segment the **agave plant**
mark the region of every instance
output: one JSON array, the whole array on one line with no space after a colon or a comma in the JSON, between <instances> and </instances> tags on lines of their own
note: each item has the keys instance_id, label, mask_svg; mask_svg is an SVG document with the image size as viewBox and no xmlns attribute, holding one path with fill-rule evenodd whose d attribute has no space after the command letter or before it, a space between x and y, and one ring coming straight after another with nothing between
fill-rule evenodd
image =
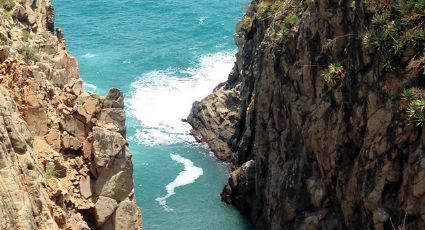
<instances>
[{"instance_id":1,"label":"agave plant","mask_svg":"<svg viewBox=\"0 0 425 230\"><path fill-rule=\"evenodd\" d=\"M371 21L373 26L377 28L381 28L385 26L387 24L388 14L385 12L381 14L377 14L373 16L372 21Z\"/></svg>"},{"instance_id":2,"label":"agave plant","mask_svg":"<svg viewBox=\"0 0 425 230\"><path fill-rule=\"evenodd\" d=\"M409 102L413 100L414 98L415 100L415 94L414 90L413 90L409 88L410 89L404 89L402 93L402 99Z\"/></svg>"},{"instance_id":3,"label":"agave plant","mask_svg":"<svg viewBox=\"0 0 425 230\"><path fill-rule=\"evenodd\" d=\"M331 63L328 67L326 71L323 72L321 76L323 77L325 81L328 86L333 87L337 84L341 82L345 75L345 71L342 65L338 63Z\"/></svg>"},{"instance_id":4,"label":"agave plant","mask_svg":"<svg viewBox=\"0 0 425 230\"><path fill-rule=\"evenodd\" d=\"M417 99L410 102L409 107L407 111L409 119L413 122L414 122L416 126L422 127L425 126L425 98L421 98L423 99Z\"/></svg>"}]
</instances>

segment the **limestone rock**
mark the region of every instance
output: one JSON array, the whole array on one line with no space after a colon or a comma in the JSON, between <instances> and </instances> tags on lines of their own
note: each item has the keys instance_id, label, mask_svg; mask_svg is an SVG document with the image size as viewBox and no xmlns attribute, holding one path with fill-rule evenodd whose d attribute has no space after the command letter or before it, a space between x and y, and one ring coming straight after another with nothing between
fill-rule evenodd
<instances>
[{"instance_id":1,"label":"limestone rock","mask_svg":"<svg viewBox=\"0 0 425 230\"><path fill-rule=\"evenodd\" d=\"M98 99L94 97L88 97L85 101L83 106L87 113L88 114L94 114L96 111L98 104Z\"/></svg>"},{"instance_id":2,"label":"limestone rock","mask_svg":"<svg viewBox=\"0 0 425 230\"><path fill-rule=\"evenodd\" d=\"M132 192L134 187L132 178L133 166L130 160L131 156L127 148L123 151L104 166L102 168L98 168L98 178L95 183L95 194L110 197L120 201L124 200L130 196Z\"/></svg>"},{"instance_id":3,"label":"limestone rock","mask_svg":"<svg viewBox=\"0 0 425 230\"><path fill-rule=\"evenodd\" d=\"M14 17L16 17L19 21L24 22L26 22L28 20L28 16L27 12L26 12L24 7L20 5L19 5L15 8L14 13Z\"/></svg>"},{"instance_id":4,"label":"limestone rock","mask_svg":"<svg viewBox=\"0 0 425 230\"><path fill-rule=\"evenodd\" d=\"M114 132L98 127L93 127L93 135L94 141L93 145L94 155L94 160L97 166L102 167L106 165L110 158L118 155L123 149L123 148L127 143L125 139L118 133Z\"/></svg>"},{"instance_id":5,"label":"limestone rock","mask_svg":"<svg viewBox=\"0 0 425 230\"><path fill-rule=\"evenodd\" d=\"M81 116L78 114L70 114L64 116L60 123L61 124L61 128L66 131L73 136L80 139L85 139L86 134L86 130L85 119Z\"/></svg>"},{"instance_id":6,"label":"limestone rock","mask_svg":"<svg viewBox=\"0 0 425 230\"><path fill-rule=\"evenodd\" d=\"M90 160L92 159L93 140L93 139L92 135L89 135L83 142L83 148L82 146L83 154L84 158Z\"/></svg>"},{"instance_id":7,"label":"limestone rock","mask_svg":"<svg viewBox=\"0 0 425 230\"><path fill-rule=\"evenodd\" d=\"M93 193L92 190L91 179L89 175L82 177L80 180L79 186L80 188L80 192L83 197L87 199L87 198L91 197Z\"/></svg>"},{"instance_id":8,"label":"limestone rock","mask_svg":"<svg viewBox=\"0 0 425 230\"><path fill-rule=\"evenodd\" d=\"M121 91L115 88L111 88L108 92L103 103L103 107L106 108L124 108L124 96Z\"/></svg>"},{"instance_id":9,"label":"limestone rock","mask_svg":"<svg viewBox=\"0 0 425 230\"><path fill-rule=\"evenodd\" d=\"M117 201L113 199L107 197L101 196L100 195L95 205L95 213L96 219L98 226L99 226L103 225L114 212L117 206Z\"/></svg>"},{"instance_id":10,"label":"limestone rock","mask_svg":"<svg viewBox=\"0 0 425 230\"><path fill-rule=\"evenodd\" d=\"M125 136L126 129L125 122L125 113L123 109L119 108L105 108L107 109L102 109L102 110L99 117L98 118L98 122L102 124L112 124L116 127L118 132Z\"/></svg>"},{"instance_id":11,"label":"limestone rock","mask_svg":"<svg viewBox=\"0 0 425 230\"><path fill-rule=\"evenodd\" d=\"M62 135L62 146L67 150L77 150L81 148L82 146L82 142L77 138L70 135L65 131Z\"/></svg>"},{"instance_id":12,"label":"limestone rock","mask_svg":"<svg viewBox=\"0 0 425 230\"><path fill-rule=\"evenodd\" d=\"M27 7L26 12L28 16L27 18L29 25L34 25L36 23L37 17L37 16L35 12L30 9L32 8L28 8Z\"/></svg>"},{"instance_id":13,"label":"limestone rock","mask_svg":"<svg viewBox=\"0 0 425 230\"><path fill-rule=\"evenodd\" d=\"M53 128L54 129L50 129L50 130L46 137L46 141L50 144L55 151L59 152L59 151L61 147L61 133L59 129Z\"/></svg>"},{"instance_id":14,"label":"limestone rock","mask_svg":"<svg viewBox=\"0 0 425 230\"><path fill-rule=\"evenodd\" d=\"M114 214L114 217L115 229L122 229L137 230L141 228L142 226L140 215L140 211L134 203L135 202L127 201L121 201L117 209Z\"/></svg>"}]
</instances>

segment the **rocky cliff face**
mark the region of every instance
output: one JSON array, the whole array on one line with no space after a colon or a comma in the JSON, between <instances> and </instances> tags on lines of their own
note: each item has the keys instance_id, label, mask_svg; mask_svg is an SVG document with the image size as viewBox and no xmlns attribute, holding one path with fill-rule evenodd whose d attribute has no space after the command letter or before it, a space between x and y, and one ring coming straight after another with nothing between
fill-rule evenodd
<instances>
[{"instance_id":1,"label":"rocky cliff face","mask_svg":"<svg viewBox=\"0 0 425 230\"><path fill-rule=\"evenodd\" d=\"M424 0L386 1L363 0L343 1L322 0L308 1L254 0L239 24L235 38L238 47L237 60L227 82L202 101L195 103L188 120L194 128L194 132L211 144L212 149L220 154L224 148L235 167L222 194L223 200L234 205L249 217L257 229L389 229L403 223L412 229L425 229L425 136L423 129L425 118L424 80L425 50L425 4ZM231 120L227 114L237 114Z\"/></svg>"},{"instance_id":2,"label":"rocky cliff face","mask_svg":"<svg viewBox=\"0 0 425 230\"><path fill-rule=\"evenodd\" d=\"M83 92L76 59L67 54L62 30L57 29L54 37L54 9L49 0L19 1L5 0L0 2L0 169L0 229L142 229L141 213L135 202L133 181L131 156L125 136L126 131L123 95L118 89L111 89L106 96Z\"/></svg>"}]
</instances>

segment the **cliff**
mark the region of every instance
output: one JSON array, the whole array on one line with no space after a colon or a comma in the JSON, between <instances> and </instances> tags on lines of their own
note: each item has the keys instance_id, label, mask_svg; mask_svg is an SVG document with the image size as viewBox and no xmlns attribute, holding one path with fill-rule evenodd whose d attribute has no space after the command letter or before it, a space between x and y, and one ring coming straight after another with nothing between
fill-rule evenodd
<instances>
[{"instance_id":1,"label":"cliff","mask_svg":"<svg viewBox=\"0 0 425 230\"><path fill-rule=\"evenodd\" d=\"M118 89L111 89L106 96L84 92L80 78L76 59L67 54L63 32L54 28L54 9L49 0L20 1L2 0L0 4L0 195L0 229L142 229L141 213L135 202L131 156L125 136L126 131L123 95Z\"/></svg>"},{"instance_id":2,"label":"cliff","mask_svg":"<svg viewBox=\"0 0 425 230\"><path fill-rule=\"evenodd\" d=\"M211 95L194 105L188 120L197 138L207 142L220 159L230 160L234 166L227 185L223 188L222 199L235 206L250 218L257 229L392 229L400 225L413 229L425 229L425 134L422 129L425 124L425 70L425 2L421 0L382 1L372 0L335 1L331 0L254 0L238 25L235 40L238 47L236 62L228 81L217 87Z\"/></svg>"}]
</instances>

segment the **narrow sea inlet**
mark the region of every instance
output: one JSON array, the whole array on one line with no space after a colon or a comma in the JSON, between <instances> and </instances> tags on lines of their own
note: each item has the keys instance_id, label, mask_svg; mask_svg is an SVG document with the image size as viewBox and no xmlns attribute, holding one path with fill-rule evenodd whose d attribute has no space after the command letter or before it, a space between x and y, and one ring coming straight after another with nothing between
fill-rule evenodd
<instances>
[{"instance_id":1,"label":"narrow sea inlet","mask_svg":"<svg viewBox=\"0 0 425 230\"><path fill-rule=\"evenodd\" d=\"M133 155L137 204L142 208L145 230L188 229L249 229L247 222L237 211L221 202L219 194L228 176L228 167L211 156L206 146L198 143L189 135L190 126L182 121L189 113L193 101L202 99L219 83L226 80L235 60L234 55L236 49L233 38L236 22L240 19L248 4L248 0L205 0L201 1L187 0L166 0L162 1L144 0L123 1L119 0L102 1L98 0L83 1L55 0L56 16L56 25L64 30L68 51L77 58L86 90L104 94L111 87L117 87L125 91L127 111L127 135Z\"/></svg>"}]
</instances>

